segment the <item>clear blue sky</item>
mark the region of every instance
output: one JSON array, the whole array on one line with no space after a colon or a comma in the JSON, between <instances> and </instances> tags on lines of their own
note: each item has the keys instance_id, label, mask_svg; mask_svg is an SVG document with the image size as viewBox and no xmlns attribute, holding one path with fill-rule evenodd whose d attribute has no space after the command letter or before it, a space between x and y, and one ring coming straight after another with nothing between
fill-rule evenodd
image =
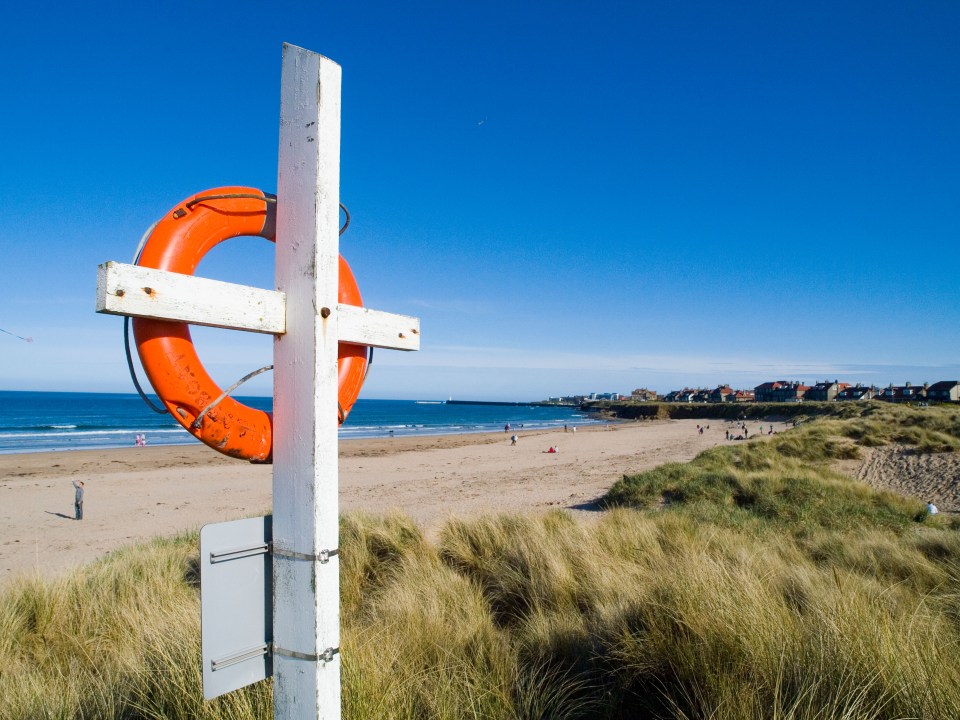
<instances>
[{"instance_id":1,"label":"clear blue sky","mask_svg":"<svg viewBox=\"0 0 960 720\"><path fill-rule=\"evenodd\" d=\"M752 387L765 380L834 378L880 384L958 379L960 370L960 2L864 2L770 2L193 3L12 4L0 25L2 163L0 329L35 339L31 344L0 333L0 390L132 391L123 360L120 319L94 314L95 266L109 259L129 262L143 230L182 197L225 183L276 189L281 43L286 41L321 53L343 65L342 199L354 217L340 248L355 270L367 306L422 317L423 351L413 354L379 351L362 397L523 399L645 386L662 392L687 385ZM269 337L200 330L194 334L208 368L224 385L271 360ZM200 274L272 288L272 248L262 240L242 239L217 248L200 267ZM270 393L268 374L251 391Z\"/></svg>"}]
</instances>

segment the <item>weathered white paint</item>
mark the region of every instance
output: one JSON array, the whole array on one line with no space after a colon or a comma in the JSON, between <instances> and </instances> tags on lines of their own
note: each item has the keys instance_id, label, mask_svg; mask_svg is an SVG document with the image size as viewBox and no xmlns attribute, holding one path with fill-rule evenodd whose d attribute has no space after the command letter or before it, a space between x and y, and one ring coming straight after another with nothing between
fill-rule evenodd
<instances>
[{"instance_id":1,"label":"weathered white paint","mask_svg":"<svg viewBox=\"0 0 960 720\"><path fill-rule=\"evenodd\" d=\"M146 318L183 321L193 324L266 333L280 334L285 332L285 298L283 293L182 274L110 261L98 266L97 301L97 312Z\"/></svg>"},{"instance_id":2,"label":"weathered white paint","mask_svg":"<svg viewBox=\"0 0 960 720\"><path fill-rule=\"evenodd\" d=\"M277 289L286 294L287 334L275 338L273 513L274 548L310 555L338 548L338 490L337 383L338 312L323 318L320 311L337 306L341 68L335 62L287 43L283 47L280 114L276 280ZM340 656L335 654L330 662L297 659L283 655L282 650L314 655L339 646L339 563L336 555L325 564L276 555L273 564L274 622L274 714L279 720L340 718Z\"/></svg>"},{"instance_id":3,"label":"weathered white paint","mask_svg":"<svg viewBox=\"0 0 960 720\"><path fill-rule=\"evenodd\" d=\"M96 310L100 313L185 322L193 324L263 333L281 334L285 332L285 311L286 297L283 292L268 290L110 261L99 266ZM339 316L339 342L362 344L380 348L413 351L419 350L419 318L383 312L367 308L338 304L335 311Z\"/></svg>"},{"instance_id":4,"label":"weathered white paint","mask_svg":"<svg viewBox=\"0 0 960 720\"><path fill-rule=\"evenodd\" d=\"M418 318L382 312L366 308L339 304L336 309L339 316L339 336L340 342L354 343L383 348L410 351L420 350L420 323Z\"/></svg>"}]
</instances>

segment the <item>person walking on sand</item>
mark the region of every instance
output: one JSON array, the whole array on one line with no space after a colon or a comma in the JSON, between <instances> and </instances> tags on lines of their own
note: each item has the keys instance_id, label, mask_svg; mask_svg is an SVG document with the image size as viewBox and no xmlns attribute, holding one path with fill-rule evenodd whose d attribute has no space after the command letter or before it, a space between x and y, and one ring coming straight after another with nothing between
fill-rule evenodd
<instances>
[{"instance_id":1,"label":"person walking on sand","mask_svg":"<svg viewBox=\"0 0 960 720\"><path fill-rule=\"evenodd\" d=\"M84 482L73 480L72 483L75 489L75 520L83 520Z\"/></svg>"},{"instance_id":2,"label":"person walking on sand","mask_svg":"<svg viewBox=\"0 0 960 720\"><path fill-rule=\"evenodd\" d=\"M516 434L511 435L511 445L517 445L517 442L518 438Z\"/></svg>"}]
</instances>

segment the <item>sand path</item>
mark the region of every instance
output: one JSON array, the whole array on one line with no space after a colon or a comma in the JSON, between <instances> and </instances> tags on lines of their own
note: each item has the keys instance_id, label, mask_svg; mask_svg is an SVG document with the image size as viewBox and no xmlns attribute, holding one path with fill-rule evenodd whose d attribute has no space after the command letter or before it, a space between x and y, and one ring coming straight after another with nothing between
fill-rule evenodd
<instances>
[{"instance_id":1,"label":"sand path","mask_svg":"<svg viewBox=\"0 0 960 720\"><path fill-rule=\"evenodd\" d=\"M840 470L875 488L889 490L926 501L933 501L941 512L960 513L960 453L917 453L907 446L894 445L874 448L861 448L862 460L844 462Z\"/></svg>"}]
</instances>

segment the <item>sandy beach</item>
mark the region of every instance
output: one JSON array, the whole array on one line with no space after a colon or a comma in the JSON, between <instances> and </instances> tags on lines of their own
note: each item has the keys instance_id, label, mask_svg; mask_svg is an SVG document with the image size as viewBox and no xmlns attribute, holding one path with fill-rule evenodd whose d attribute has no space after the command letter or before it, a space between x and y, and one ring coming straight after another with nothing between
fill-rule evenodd
<instances>
[{"instance_id":1,"label":"sandy beach","mask_svg":"<svg viewBox=\"0 0 960 720\"><path fill-rule=\"evenodd\" d=\"M563 507L587 518L595 512L591 506L619 477L672 461L688 461L706 448L725 442L722 422L700 436L693 420L609 425L567 433L556 431L522 433L516 447L505 433L341 441L340 484L341 512L362 511L378 514L398 511L411 517L430 534L451 516L467 517L489 512L535 513ZM271 504L272 467L235 461L202 446L158 447L5 455L0 458L0 583L17 574L35 572L48 577L95 559L127 544L198 528L204 524L269 513ZM73 521L73 479L86 482L84 521ZM559 446L559 454L543 453L551 445Z\"/></svg>"},{"instance_id":2,"label":"sandy beach","mask_svg":"<svg viewBox=\"0 0 960 720\"><path fill-rule=\"evenodd\" d=\"M506 433L355 440L340 442L340 512L403 513L411 517L431 536L451 517L469 517L491 512L538 513L561 507L586 521L597 515L595 503L622 475L636 473L670 461L688 462L706 448L725 443L724 432L730 426L718 420L701 436L693 419L583 427L578 432L546 431L522 433L516 447ZM244 464L199 445L0 455L0 583L16 575L37 573L49 577L93 560L127 544L198 528L205 524L270 513L272 466ZM893 447L869 451L860 459L839 463L837 469L869 484L919 498L933 499L947 512L960 510L960 458L950 453L934 456L915 456ZM73 521L73 479L86 483L85 518ZM551 445L560 447L557 454L544 453Z\"/></svg>"}]
</instances>

